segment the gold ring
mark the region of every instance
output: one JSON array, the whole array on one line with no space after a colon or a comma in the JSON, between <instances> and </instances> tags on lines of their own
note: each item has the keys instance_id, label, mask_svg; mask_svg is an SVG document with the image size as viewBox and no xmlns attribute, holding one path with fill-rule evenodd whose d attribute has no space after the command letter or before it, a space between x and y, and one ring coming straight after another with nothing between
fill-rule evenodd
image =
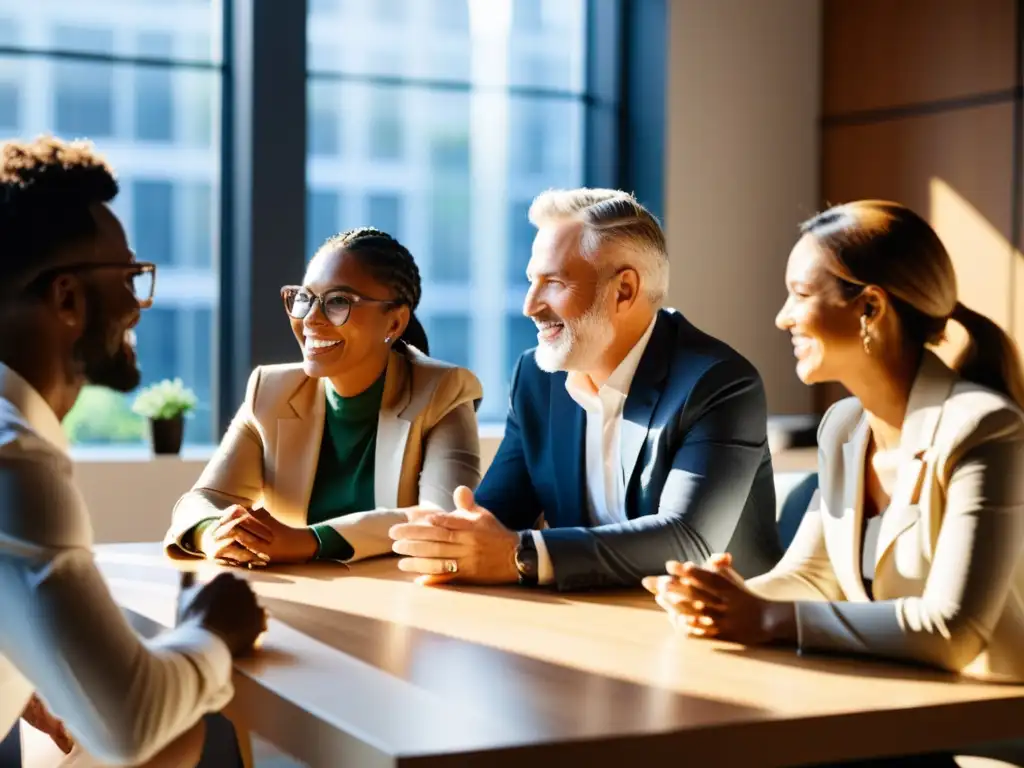
<instances>
[{"instance_id":1,"label":"gold ring","mask_svg":"<svg viewBox=\"0 0 1024 768\"><path fill-rule=\"evenodd\" d=\"M458 565L456 561L452 560L446 560L444 564L445 571L450 574L455 574L458 570Z\"/></svg>"}]
</instances>

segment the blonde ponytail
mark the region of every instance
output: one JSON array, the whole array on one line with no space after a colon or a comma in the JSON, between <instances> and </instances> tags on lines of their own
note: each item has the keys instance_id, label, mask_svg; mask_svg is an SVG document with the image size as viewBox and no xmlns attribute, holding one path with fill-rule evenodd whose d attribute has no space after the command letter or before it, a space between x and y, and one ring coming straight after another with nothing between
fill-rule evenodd
<instances>
[{"instance_id":1,"label":"blonde ponytail","mask_svg":"<svg viewBox=\"0 0 1024 768\"><path fill-rule=\"evenodd\" d=\"M957 302L950 318L964 327L971 341L951 366L965 379L1001 393L1013 400L1018 406L1024 409L1024 372L1015 342L993 321Z\"/></svg>"}]
</instances>

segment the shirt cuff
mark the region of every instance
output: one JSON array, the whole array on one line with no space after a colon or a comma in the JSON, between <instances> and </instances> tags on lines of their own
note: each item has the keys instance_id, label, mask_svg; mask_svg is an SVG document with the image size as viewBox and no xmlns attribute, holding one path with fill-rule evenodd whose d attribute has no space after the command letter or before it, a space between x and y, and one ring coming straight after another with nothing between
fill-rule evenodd
<instances>
[{"instance_id":1,"label":"shirt cuff","mask_svg":"<svg viewBox=\"0 0 1024 768\"><path fill-rule=\"evenodd\" d=\"M550 585L554 580L553 565L542 534L540 530L531 530L538 557L538 585Z\"/></svg>"},{"instance_id":2,"label":"shirt cuff","mask_svg":"<svg viewBox=\"0 0 1024 768\"><path fill-rule=\"evenodd\" d=\"M335 528L328 523L320 523L309 526L318 542L318 550L313 560L333 560L345 562L351 559L355 554L354 548Z\"/></svg>"},{"instance_id":3,"label":"shirt cuff","mask_svg":"<svg viewBox=\"0 0 1024 768\"><path fill-rule=\"evenodd\" d=\"M211 526L217 522L219 518L208 518L199 522L181 536L180 543L181 548L186 552L198 556L203 556L200 545L201 539L204 534Z\"/></svg>"},{"instance_id":4,"label":"shirt cuff","mask_svg":"<svg viewBox=\"0 0 1024 768\"><path fill-rule=\"evenodd\" d=\"M181 653L195 665L205 685L202 706L207 712L221 710L233 697L232 677L233 669L233 660L229 648L219 636L195 623L185 623L148 641L147 646L153 650L162 650Z\"/></svg>"}]
</instances>

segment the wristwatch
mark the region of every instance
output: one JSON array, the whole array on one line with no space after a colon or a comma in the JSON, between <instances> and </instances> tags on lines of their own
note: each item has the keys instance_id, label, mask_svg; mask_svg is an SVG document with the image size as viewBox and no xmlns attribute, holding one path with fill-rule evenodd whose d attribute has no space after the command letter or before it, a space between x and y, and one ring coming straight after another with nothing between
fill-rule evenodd
<instances>
[{"instance_id":1,"label":"wristwatch","mask_svg":"<svg viewBox=\"0 0 1024 768\"><path fill-rule=\"evenodd\" d=\"M526 586L536 586L538 582L538 555L532 530L519 531L519 545L515 554L515 563L518 573L518 584Z\"/></svg>"}]
</instances>

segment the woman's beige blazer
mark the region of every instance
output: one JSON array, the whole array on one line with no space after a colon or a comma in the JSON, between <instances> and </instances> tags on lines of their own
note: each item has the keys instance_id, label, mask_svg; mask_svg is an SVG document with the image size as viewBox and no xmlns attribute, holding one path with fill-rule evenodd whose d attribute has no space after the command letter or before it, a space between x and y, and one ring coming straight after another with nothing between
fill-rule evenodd
<instances>
[{"instance_id":1,"label":"woman's beige blazer","mask_svg":"<svg viewBox=\"0 0 1024 768\"><path fill-rule=\"evenodd\" d=\"M375 509L338 517L332 524L353 547L355 560L391 552L388 528L406 518L400 508L426 503L451 511L453 491L461 484L475 489L480 479L479 436L475 409L483 395L480 383L470 371L431 359L412 350L405 352L392 351L387 368L375 450ZM193 488L177 502L164 544L171 557L190 556L181 546L181 537L201 520L219 516L232 505L262 506L282 522L294 526L304 525L322 441L326 404L325 380L306 377L300 364L259 366L250 377L245 398L218 449Z\"/></svg>"},{"instance_id":2,"label":"woman's beige blazer","mask_svg":"<svg viewBox=\"0 0 1024 768\"><path fill-rule=\"evenodd\" d=\"M861 572L862 488L869 429L858 399L841 400L828 411L819 428L819 489L788 552L771 572L748 582L751 589L769 598L795 601L800 651L854 653L927 664L989 680L1024 681L1024 416L1007 398L961 379L928 351L912 388L901 434L899 471L889 507L883 514L875 560L872 602L866 593Z\"/></svg>"}]
</instances>

